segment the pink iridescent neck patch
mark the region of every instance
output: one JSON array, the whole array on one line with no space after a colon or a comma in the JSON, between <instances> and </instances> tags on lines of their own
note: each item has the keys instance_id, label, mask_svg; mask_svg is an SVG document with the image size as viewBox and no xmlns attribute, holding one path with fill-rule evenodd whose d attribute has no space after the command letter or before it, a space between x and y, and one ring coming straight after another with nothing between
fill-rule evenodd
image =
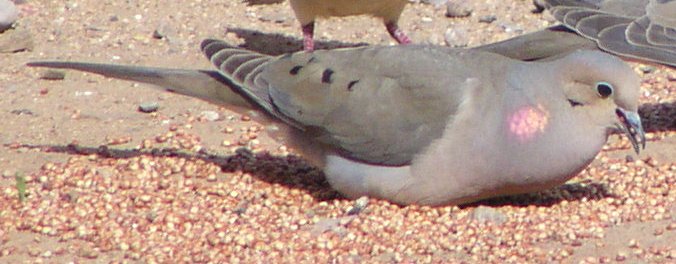
<instances>
[{"instance_id":1,"label":"pink iridescent neck patch","mask_svg":"<svg viewBox=\"0 0 676 264\"><path fill-rule=\"evenodd\" d=\"M548 123L549 114L541 104L539 104L535 107L529 105L523 106L517 109L514 113L509 116L508 120L509 130L512 135L516 136L519 141L523 143L531 140L544 131Z\"/></svg>"}]
</instances>

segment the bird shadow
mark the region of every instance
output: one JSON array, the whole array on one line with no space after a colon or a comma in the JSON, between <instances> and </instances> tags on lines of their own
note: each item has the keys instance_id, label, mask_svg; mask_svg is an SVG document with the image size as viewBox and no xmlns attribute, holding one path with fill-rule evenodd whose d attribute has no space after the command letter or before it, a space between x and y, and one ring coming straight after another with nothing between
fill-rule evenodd
<instances>
[{"instance_id":1,"label":"bird shadow","mask_svg":"<svg viewBox=\"0 0 676 264\"><path fill-rule=\"evenodd\" d=\"M653 132L676 131L676 101L672 102L651 104L644 104L640 106L638 111L641 118L643 127L646 132Z\"/></svg>"},{"instance_id":2,"label":"bird shadow","mask_svg":"<svg viewBox=\"0 0 676 264\"><path fill-rule=\"evenodd\" d=\"M284 0L244 0L243 2L250 6L261 5L265 5L278 4L284 2Z\"/></svg>"},{"instance_id":3,"label":"bird shadow","mask_svg":"<svg viewBox=\"0 0 676 264\"><path fill-rule=\"evenodd\" d=\"M199 159L219 166L223 172L230 173L239 171L250 174L259 180L293 189L303 190L318 201L326 201L347 199L330 187L322 171L312 166L296 155L274 156L268 153L255 154L245 148L240 148L231 155L221 155L211 154L206 151L190 152L173 148L127 149L121 149L111 148L106 145L95 147L88 147L75 144L61 145L37 145L23 144L12 148L22 148L37 149L43 152L68 154L73 155L97 155L104 158L124 159L142 156L184 158L188 160ZM470 208L482 205L494 207L509 206L525 207L530 206L552 206L565 200L570 201L586 199L591 200L598 200L608 197L614 197L603 183L569 183L544 191L533 193L492 198L460 206L462 208Z\"/></svg>"},{"instance_id":4,"label":"bird shadow","mask_svg":"<svg viewBox=\"0 0 676 264\"><path fill-rule=\"evenodd\" d=\"M460 208L466 208L482 206L497 207L507 206L526 207L530 206L549 207L560 203L563 201L598 200L617 196L609 191L607 185L595 182L577 182L575 183L568 183L549 189L538 192L504 196L486 199L472 203L461 205Z\"/></svg>"},{"instance_id":5,"label":"bird shadow","mask_svg":"<svg viewBox=\"0 0 676 264\"><path fill-rule=\"evenodd\" d=\"M320 170L310 165L300 157L294 155L280 156L274 156L268 153L255 154L245 148L238 148L233 155L218 155L209 153L204 150L194 152L173 148L139 148L124 149L112 148L106 145L101 145L97 147L83 146L75 144L59 145L53 145L47 144L43 145L21 144L10 146L14 148L36 149L43 152L85 156L94 155L104 158L125 159L143 156L160 157L172 157L183 158L187 160L202 160L219 166L222 172L230 173L239 171L250 174L263 181L273 184L278 184L290 188L303 190L319 201L325 201L340 198L340 194L331 188Z\"/></svg>"},{"instance_id":6,"label":"bird shadow","mask_svg":"<svg viewBox=\"0 0 676 264\"><path fill-rule=\"evenodd\" d=\"M239 46L257 52L270 55L278 55L300 51L303 49L302 39L296 38L281 34L275 33L266 33L254 30L239 28L228 28L227 31L233 33L246 42ZM315 49L332 49L354 47L364 46L369 45L366 43L349 43L337 41L325 41L315 40Z\"/></svg>"}]
</instances>

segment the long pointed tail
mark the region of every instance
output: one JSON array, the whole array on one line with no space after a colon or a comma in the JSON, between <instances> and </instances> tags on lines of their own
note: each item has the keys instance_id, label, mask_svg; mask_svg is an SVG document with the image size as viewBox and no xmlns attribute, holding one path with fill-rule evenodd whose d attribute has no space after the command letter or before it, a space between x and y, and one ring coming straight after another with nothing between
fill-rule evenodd
<instances>
[{"instance_id":1,"label":"long pointed tail","mask_svg":"<svg viewBox=\"0 0 676 264\"><path fill-rule=\"evenodd\" d=\"M39 67L69 69L99 74L107 77L140 82L155 85L163 89L180 94L198 98L217 104L223 104L241 106L249 108L252 105L245 99L232 89L233 86L231 82L216 71L202 70L191 70L133 66L95 63L52 61L37 61L26 64L32 67Z\"/></svg>"}]
</instances>

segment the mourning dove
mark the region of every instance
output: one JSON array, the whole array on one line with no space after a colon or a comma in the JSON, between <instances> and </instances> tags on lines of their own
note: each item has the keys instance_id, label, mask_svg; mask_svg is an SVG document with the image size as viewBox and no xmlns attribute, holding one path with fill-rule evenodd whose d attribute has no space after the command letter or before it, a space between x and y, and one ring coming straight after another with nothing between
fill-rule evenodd
<instances>
[{"instance_id":1,"label":"mourning dove","mask_svg":"<svg viewBox=\"0 0 676 264\"><path fill-rule=\"evenodd\" d=\"M641 145L645 148L645 137L637 110L640 80L631 68L616 57L597 51L578 51L553 60L541 62L524 62L483 51L414 45L383 47L368 47L295 53L274 57L236 48L218 40L205 40L201 48L218 71L183 70L73 62L32 62L29 66L73 69L158 85L172 91L218 103L239 112L255 110L266 114L252 116L257 122L275 124L267 133L292 148L323 170L330 185L348 198L367 196L384 199L400 204L442 205L467 203L491 197L539 191L561 184L585 168L602 148L611 130L619 128L627 134L637 153Z\"/></svg>"},{"instance_id":2,"label":"mourning dove","mask_svg":"<svg viewBox=\"0 0 676 264\"><path fill-rule=\"evenodd\" d=\"M408 37L398 26L398 20L408 0L290 0L291 6L295 14L301 25L304 39L303 43L305 51L310 51L314 50L314 40L313 38L315 19L319 17L339 17L368 14L382 19L389 33L398 43L407 44L411 42Z\"/></svg>"},{"instance_id":3,"label":"mourning dove","mask_svg":"<svg viewBox=\"0 0 676 264\"><path fill-rule=\"evenodd\" d=\"M676 1L672 0L541 0L556 19L569 29L590 40L594 41L600 49L620 56L640 60L654 62L676 67ZM530 52L537 57L547 52L558 54L565 48L575 49L581 46L588 47L587 41L581 40L560 30L548 29L512 39L505 42L488 45L485 49L512 57L526 55ZM528 47L528 52L524 51L524 47Z\"/></svg>"}]
</instances>

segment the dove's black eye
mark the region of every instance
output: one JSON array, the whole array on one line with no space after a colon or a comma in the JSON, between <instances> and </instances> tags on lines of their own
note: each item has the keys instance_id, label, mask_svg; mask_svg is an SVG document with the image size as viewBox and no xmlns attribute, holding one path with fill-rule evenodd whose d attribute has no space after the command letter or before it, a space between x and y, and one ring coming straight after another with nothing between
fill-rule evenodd
<instances>
[{"instance_id":1,"label":"dove's black eye","mask_svg":"<svg viewBox=\"0 0 676 264\"><path fill-rule=\"evenodd\" d=\"M597 83L596 84L596 88L597 92L602 98L606 98L613 94L613 89L612 85L606 82L599 82Z\"/></svg>"}]
</instances>

